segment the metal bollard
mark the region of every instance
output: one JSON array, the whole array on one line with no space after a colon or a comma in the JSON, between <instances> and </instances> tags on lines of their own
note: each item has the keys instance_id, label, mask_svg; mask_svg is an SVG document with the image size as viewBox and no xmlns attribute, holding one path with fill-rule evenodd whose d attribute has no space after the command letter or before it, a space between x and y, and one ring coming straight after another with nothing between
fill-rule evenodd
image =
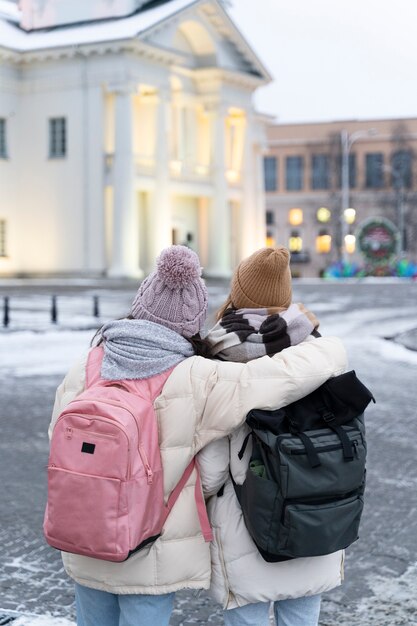
<instances>
[{"instance_id":1,"label":"metal bollard","mask_svg":"<svg viewBox=\"0 0 417 626\"><path fill-rule=\"evenodd\" d=\"M100 317L99 308L99 297L96 295L94 295L93 298L93 316L97 318Z\"/></svg>"},{"instance_id":2,"label":"metal bollard","mask_svg":"<svg viewBox=\"0 0 417 626\"><path fill-rule=\"evenodd\" d=\"M3 326L7 328L9 326L10 318L10 310L9 297L5 295L4 299L3 316Z\"/></svg>"},{"instance_id":3,"label":"metal bollard","mask_svg":"<svg viewBox=\"0 0 417 626\"><path fill-rule=\"evenodd\" d=\"M52 297L51 304L51 323L56 324L58 320L57 302L57 298L54 294Z\"/></svg>"}]
</instances>

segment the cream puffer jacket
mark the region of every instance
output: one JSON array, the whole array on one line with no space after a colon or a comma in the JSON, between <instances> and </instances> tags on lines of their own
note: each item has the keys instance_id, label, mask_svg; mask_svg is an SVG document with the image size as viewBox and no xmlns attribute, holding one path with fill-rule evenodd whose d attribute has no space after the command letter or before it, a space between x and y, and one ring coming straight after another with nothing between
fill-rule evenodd
<instances>
[{"instance_id":1,"label":"cream puffer jacket","mask_svg":"<svg viewBox=\"0 0 417 626\"><path fill-rule=\"evenodd\" d=\"M213 540L211 544L212 574L210 593L225 609L231 609L250 603L276 601L318 594L340 585L343 579L344 551L318 557L302 558L275 563L268 563L262 558L245 525L242 512L230 477L231 473L236 484L244 483L252 449L250 441L241 460L238 456L246 436L250 431L247 425L243 425L229 436L213 442L205 447L197 456L204 494L208 499L207 508L213 532ZM288 348L289 355L294 348ZM306 389L302 383L300 390ZM224 489L217 495L223 485Z\"/></svg>"},{"instance_id":2,"label":"cream puffer jacket","mask_svg":"<svg viewBox=\"0 0 417 626\"><path fill-rule=\"evenodd\" d=\"M194 455L206 445L217 439L222 439L242 424L248 411L254 407L267 409L283 406L303 396L316 388L331 376L342 372L347 364L345 351L339 339L327 337L287 349L272 358L267 356L246 364L219 362L196 356L187 359L175 367L154 404L159 430L161 454L164 473L164 493L167 498ZM71 578L85 586L118 594L161 594L184 589L209 589L211 576L210 547L202 535L194 496L196 476L194 471L167 519L160 538L122 563L115 563L67 553L62 554L65 569ZM50 431L63 408L85 388L85 359L71 369L57 391Z\"/></svg>"}]
</instances>

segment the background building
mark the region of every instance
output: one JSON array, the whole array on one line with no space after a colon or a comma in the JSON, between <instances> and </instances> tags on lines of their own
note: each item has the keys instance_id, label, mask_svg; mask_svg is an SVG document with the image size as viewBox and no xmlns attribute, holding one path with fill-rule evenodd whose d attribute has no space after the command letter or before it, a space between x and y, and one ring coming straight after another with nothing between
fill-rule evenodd
<instances>
[{"instance_id":1,"label":"background building","mask_svg":"<svg viewBox=\"0 0 417 626\"><path fill-rule=\"evenodd\" d=\"M317 276L332 262L339 260L363 262L357 240L358 227L371 218L387 217L401 233L397 246L397 256L405 255L411 260L417 261L417 119L394 119L390 120L346 121L322 123L270 125L268 129L268 151L264 161L264 170L267 212L267 236L270 243L284 243L292 250L292 268L295 276Z\"/></svg>"},{"instance_id":2,"label":"background building","mask_svg":"<svg viewBox=\"0 0 417 626\"><path fill-rule=\"evenodd\" d=\"M270 76L228 16L220 0L173 0L169 1L113 0L23 0L18 4L0 0L0 274L66 274L140 276L149 271L160 249L171 243L185 243L199 253L207 275L227 276L238 260L264 243L265 217L262 164L265 137L263 120L256 114L252 101L254 90L270 81Z\"/></svg>"}]
</instances>

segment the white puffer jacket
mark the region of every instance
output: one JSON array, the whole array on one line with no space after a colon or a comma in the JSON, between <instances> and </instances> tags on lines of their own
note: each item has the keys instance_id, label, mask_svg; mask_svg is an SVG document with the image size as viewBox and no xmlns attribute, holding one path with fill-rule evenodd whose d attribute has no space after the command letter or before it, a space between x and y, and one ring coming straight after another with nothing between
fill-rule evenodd
<instances>
[{"instance_id":1,"label":"white puffer jacket","mask_svg":"<svg viewBox=\"0 0 417 626\"><path fill-rule=\"evenodd\" d=\"M210 593L225 609L232 609L250 603L276 601L318 594L340 585L343 579L344 552L340 551L326 556L302 558L275 563L267 563L261 556L246 527L230 476L230 472L238 485L244 482L252 450L251 441L247 446L241 461L238 456L246 436L251 431L244 424L229 436L211 443L198 454L198 458L204 494L209 498L207 507L213 531L214 540L211 544L212 574ZM224 484L224 491L222 495L216 495ZM289 348L286 352L289 356L294 348ZM301 384L300 392L306 388Z\"/></svg>"},{"instance_id":2,"label":"white puffer jacket","mask_svg":"<svg viewBox=\"0 0 417 626\"><path fill-rule=\"evenodd\" d=\"M316 388L331 376L342 372L346 365L346 353L338 338L321 338L283 351L272 358L265 357L246 364L219 362L195 356L183 361L173 370L154 406L158 421L161 453L164 473L164 492L167 497L182 475L193 456L206 445L217 439L222 439L242 424L248 411L254 407L268 409L283 406L303 396ZM166 521L160 538L152 545L140 551L123 563L114 563L66 553L62 554L65 568L70 577L85 586L120 594L162 594L185 588L194 589L209 589L211 572L209 544L205 543L200 528L194 494L196 477L194 471ZM63 408L84 389L86 359L72 368L57 391L50 431Z\"/></svg>"}]
</instances>

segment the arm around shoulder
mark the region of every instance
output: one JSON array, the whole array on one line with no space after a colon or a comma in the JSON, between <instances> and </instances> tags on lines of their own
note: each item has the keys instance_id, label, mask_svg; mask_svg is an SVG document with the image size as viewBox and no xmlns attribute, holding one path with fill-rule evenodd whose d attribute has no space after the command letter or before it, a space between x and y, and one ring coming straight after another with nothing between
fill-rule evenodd
<instances>
[{"instance_id":1,"label":"arm around shoulder","mask_svg":"<svg viewBox=\"0 0 417 626\"><path fill-rule=\"evenodd\" d=\"M215 370L214 380L205 399L203 415L199 425L199 447L232 431L243 423L248 412L253 408L274 409L286 406L313 391L329 378L345 371L347 364L346 352L341 341L335 337L323 337L285 349L272 357L266 356L249 362L245 364L213 361L212 366Z\"/></svg>"}]
</instances>

